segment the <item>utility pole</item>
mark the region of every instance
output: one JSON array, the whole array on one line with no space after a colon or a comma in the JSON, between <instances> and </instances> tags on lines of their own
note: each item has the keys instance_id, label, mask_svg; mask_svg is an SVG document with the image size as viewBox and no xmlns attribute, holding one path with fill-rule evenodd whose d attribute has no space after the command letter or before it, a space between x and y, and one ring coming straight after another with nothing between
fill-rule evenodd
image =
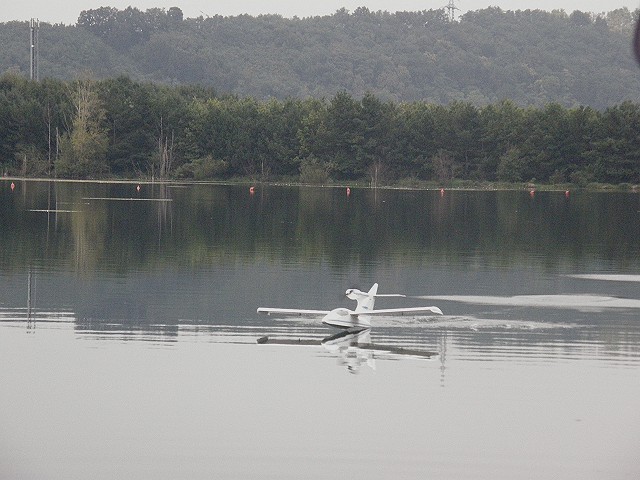
<instances>
[{"instance_id":1,"label":"utility pole","mask_svg":"<svg viewBox=\"0 0 640 480\"><path fill-rule=\"evenodd\" d=\"M39 70L38 66L39 62L39 49L38 45L39 29L39 20L31 18L30 23L30 79L38 81L39 79Z\"/></svg>"}]
</instances>

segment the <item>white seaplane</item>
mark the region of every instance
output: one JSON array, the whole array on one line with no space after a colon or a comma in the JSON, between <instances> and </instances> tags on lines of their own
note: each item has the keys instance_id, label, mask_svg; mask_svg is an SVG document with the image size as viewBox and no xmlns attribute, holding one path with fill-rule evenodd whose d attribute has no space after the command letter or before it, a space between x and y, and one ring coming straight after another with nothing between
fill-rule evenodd
<instances>
[{"instance_id":1,"label":"white seaplane","mask_svg":"<svg viewBox=\"0 0 640 480\"><path fill-rule=\"evenodd\" d=\"M257 309L258 313L285 315L308 316L316 316L321 317L324 324L344 329L366 329L371 328L371 317L377 316L415 315L428 312L442 315L442 311L436 306L382 309L374 310L374 305L376 297L407 297L401 294L377 294L378 285L376 282L367 293L356 289L346 289L346 297L357 302L355 310L344 308L336 308L330 311L320 310L296 309L261 307Z\"/></svg>"}]
</instances>

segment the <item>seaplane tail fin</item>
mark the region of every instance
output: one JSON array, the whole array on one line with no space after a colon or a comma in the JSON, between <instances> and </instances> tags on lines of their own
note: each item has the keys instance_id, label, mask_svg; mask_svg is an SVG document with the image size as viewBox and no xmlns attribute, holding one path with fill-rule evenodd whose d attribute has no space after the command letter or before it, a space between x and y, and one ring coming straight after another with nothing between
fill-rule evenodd
<instances>
[{"instance_id":1,"label":"seaplane tail fin","mask_svg":"<svg viewBox=\"0 0 640 480\"><path fill-rule=\"evenodd\" d=\"M375 298L377 294L378 287L378 283L374 283L373 285L367 293L367 294L358 298L357 303L356 313L368 312L374 310Z\"/></svg>"}]
</instances>

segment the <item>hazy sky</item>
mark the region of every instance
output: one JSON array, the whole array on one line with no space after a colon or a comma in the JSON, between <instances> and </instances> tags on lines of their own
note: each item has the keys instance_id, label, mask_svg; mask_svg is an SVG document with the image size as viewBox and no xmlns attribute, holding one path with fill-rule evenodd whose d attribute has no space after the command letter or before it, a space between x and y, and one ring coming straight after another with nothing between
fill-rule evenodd
<instances>
[{"instance_id":1,"label":"hazy sky","mask_svg":"<svg viewBox=\"0 0 640 480\"><path fill-rule=\"evenodd\" d=\"M25 1L5 0L0 10L0 21L39 19L51 23L74 24L82 10L94 9L103 6L110 6L122 9L130 5L143 10L154 7L168 8L174 6L180 7L186 17L196 17L202 15L212 16L218 14L227 16L245 13L253 15L264 13L276 13L288 17L296 16L303 17L331 14L343 6L351 11L360 6L365 6L374 11L385 10L392 12L405 10L412 11L435 9L445 6L449 0L330 0L305 2L300 0L273 0L269 2L254 0L85 0L66 0L62 1L40 0ZM606 12L625 6L632 10L640 7L640 0L537 0L455 0L456 5L462 13L468 10L476 10L496 5L504 10L540 9L544 10L563 9L568 13L577 10L588 12Z\"/></svg>"}]
</instances>

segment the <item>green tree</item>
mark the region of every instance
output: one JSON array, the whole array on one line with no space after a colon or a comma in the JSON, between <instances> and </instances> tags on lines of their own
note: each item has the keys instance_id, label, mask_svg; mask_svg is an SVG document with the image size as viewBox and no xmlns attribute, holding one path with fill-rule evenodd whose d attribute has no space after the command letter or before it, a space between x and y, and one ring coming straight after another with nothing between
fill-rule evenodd
<instances>
[{"instance_id":1,"label":"green tree","mask_svg":"<svg viewBox=\"0 0 640 480\"><path fill-rule=\"evenodd\" d=\"M190 117L190 103L196 103L205 102L214 96L213 90L196 87L179 87L175 88L157 85L149 86L149 120L153 129L154 149L149 153L146 172L152 177L160 176L162 177L169 176L174 168L178 167L187 161L187 156L191 146L185 142L186 132L189 125Z\"/></svg>"},{"instance_id":2,"label":"green tree","mask_svg":"<svg viewBox=\"0 0 640 480\"><path fill-rule=\"evenodd\" d=\"M333 165L323 162L312 155L302 160L300 164L300 181L307 184L320 185L327 184L330 179L330 173Z\"/></svg>"},{"instance_id":3,"label":"green tree","mask_svg":"<svg viewBox=\"0 0 640 480\"><path fill-rule=\"evenodd\" d=\"M157 145L157 138L151 102L151 87L136 83L127 77L122 76L117 78L105 80L98 85L100 102L105 111L105 123L109 143L106 157L111 173L118 175L132 176L145 171L152 155L156 153Z\"/></svg>"},{"instance_id":4,"label":"green tree","mask_svg":"<svg viewBox=\"0 0 640 480\"><path fill-rule=\"evenodd\" d=\"M446 184L452 181L456 177L455 164L452 154L443 149L439 149L431 159L432 164L435 177L441 184Z\"/></svg>"},{"instance_id":5,"label":"green tree","mask_svg":"<svg viewBox=\"0 0 640 480\"><path fill-rule=\"evenodd\" d=\"M25 142L27 135L25 129L28 122L27 112L26 83L26 79L18 74L12 73L8 73L0 77L0 164L3 174L17 170L16 159L15 155L21 143Z\"/></svg>"},{"instance_id":6,"label":"green tree","mask_svg":"<svg viewBox=\"0 0 640 480\"><path fill-rule=\"evenodd\" d=\"M523 174L525 170L525 164L518 149L516 148L512 148L500 157L497 170L497 176L498 180L506 182L521 182L523 179Z\"/></svg>"},{"instance_id":7,"label":"green tree","mask_svg":"<svg viewBox=\"0 0 640 480\"><path fill-rule=\"evenodd\" d=\"M404 177L413 176L424 179L431 178L433 171L431 157L437 152L436 139L436 121L435 108L431 105L420 102L416 103L399 105L394 120L393 145L393 152L392 157L394 161L393 169L398 177Z\"/></svg>"},{"instance_id":8,"label":"green tree","mask_svg":"<svg viewBox=\"0 0 640 480\"><path fill-rule=\"evenodd\" d=\"M62 139L60 147L61 153L55 165L57 174L62 177L79 178L94 178L108 172L106 157L108 145L108 138L103 123L106 113L100 101L97 91L95 81L86 76L74 82L71 93L72 104L74 108L70 131Z\"/></svg>"},{"instance_id":9,"label":"green tree","mask_svg":"<svg viewBox=\"0 0 640 480\"><path fill-rule=\"evenodd\" d=\"M596 180L603 182L616 183L640 183L640 105L626 102L618 106L607 109L602 116L604 137L595 144L595 158L592 162Z\"/></svg>"},{"instance_id":10,"label":"green tree","mask_svg":"<svg viewBox=\"0 0 640 480\"><path fill-rule=\"evenodd\" d=\"M634 19L634 16L627 7L623 7L608 12L605 17L608 26L611 30L622 33L629 34L633 31L636 19Z\"/></svg>"},{"instance_id":11,"label":"green tree","mask_svg":"<svg viewBox=\"0 0 640 480\"><path fill-rule=\"evenodd\" d=\"M478 138L481 134L479 111L477 107L467 102L454 102L449 105L446 125L446 130L440 134L442 141L441 148L450 150L459 167L459 174L466 178L479 178L481 175L481 153L478 147Z\"/></svg>"},{"instance_id":12,"label":"green tree","mask_svg":"<svg viewBox=\"0 0 640 480\"><path fill-rule=\"evenodd\" d=\"M483 156L481 169L484 179L492 180L496 178L500 158L516 146L521 144L526 137L525 118L525 112L511 101L505 100L494 104L488 105L481 110L480 117L481 131L478 138L479 146Z\"/></svg>"},{"instance_id":13,"label":"green tree","mask_svg":"<svg viewBox=\"0 0 640 480\"><path fill-rule=\"evenodd\" d=\"M321 147L319 158L335 164L341 178L361 178L366 172L367 166L363 157L358 157L358 152L362 146L364 139L364 134L361 113L361 105L345 91L340 91L333 98L327 108L324 120L324 143Z\"/></svg>"},{"instance_id":14,"label":"green tree","mask_svg":"<svg viewBox=\"0 0 640 480\"><path fill-rule=\"evenodd\" d=\"M61 82L49 79L38 82L30 81L19 75L9 73L0 77L0 172L44 175L49 173L51 163L55 153L56 132L62 130L63 120L67 112L67 105L64 99L64 86Z\"/></svg>"},{"instance_id":15,"label":"green tree","mask_svg":"<svg viewBox=\"0 0 640 480\"><path fill-rule=\"evenodd\" d=\"M522 156L526 162L526 167L523 173L525 179L536 179L540 181L547 181L556 170L562 170L562 165L566 157L566 139L570 135L567 109L556 103L552 103L541 109L531 109L526 111L525 123L527 130L527 135L518 146Z\"/></svg>"}]
</instances>

